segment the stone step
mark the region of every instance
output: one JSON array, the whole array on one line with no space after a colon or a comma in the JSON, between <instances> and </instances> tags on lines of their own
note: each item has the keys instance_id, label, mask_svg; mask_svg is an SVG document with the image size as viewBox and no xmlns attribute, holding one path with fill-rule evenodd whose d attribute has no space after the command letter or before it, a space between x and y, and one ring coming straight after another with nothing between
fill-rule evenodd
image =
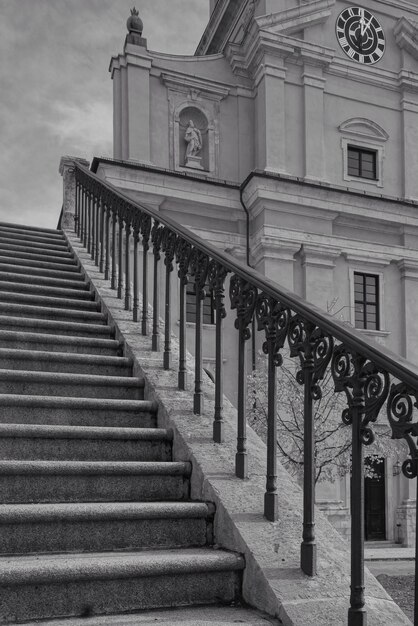
<instances>
[{"instance_id":1,"label":"stone step","mask_svg":"<svg viewBox=\"0 0 418 626\"><path fill-rule=\"evenodd\" d=\"M34 231L30 232L24 229L20 229L4 227L0 225L0 237L11 238L29 242L41 242L46 244L59 245L67 245L65 236L61 233L53 235L50 233L44 233L40 231L36 232Z\"/></svg>"},{"instance_id":2,"label":"stone step","mask_svg":"<svg viewBox=\"0 0 418 626\"><path fill-rule=\"evenodd\" d=\"M28 460L113 461L169 461L173 459L171 452L173 435L171 430L152 428L90 427L84 426L13 424L0 424L0 458L4 460Z\"/></svg>"},{"instance_id":3,"label":"stone step","mask_svg":"<svg viewBox=\"0 0 418 626\"><path fill-rule=\"evenodd\" d=\"M13 256L8 256L0 250L0 265L10 265L16 268L19 267L24 268L35 269L37 272L41 270L50 270L66 272L71 275L80 272L80 268L74 263L54 262L42 260L26 259L28 258Z\"/></svg>"},{"instance_id":4,"label":"stone step","mask_svg":"<svg viewBox=\"0 0 418 626\"><path fill-rule=\"evenodd\" d=\"M0 280L0 292L16 292L20 294L33 294L40 297L42 295L50 297L68 298L75 299L87 300L91 301L94 300L94 295L86 289L65 288L43 285L34 284L31 282L23 283Z\"/></svg>"},{"instance_id":5,"label":"stone step","mask_svg":"<svg viewBox=\"0 0 418 626\"><path fill-rule=\"evenodd\" d=\"M20 303L7 303L0 300L0 323L3 316L7 315L15 317L36 318L41 318L58 321L81 321L85 323L107 324L107 320L105 315L97 311L90 311L74 309L68 309L61 307L39 306Z\"/></svg>"},{"instance_id":6,"label":"stone step","mask_svg":"<svg viewBox=\"0 0 418 626\"><path fill-rule=\"evenodd\" d=\"M43 251L62 252L68 252L68 244L64 239L51 241L45 240L41 237L35 237L31 235L8 233L0 233L0 250L3 245L15 245L23 247L24 246L31 250L35 250L42 249Z\"/></svg>"},{"instance_id":7,"label":"stone step","mask_svg":"<svg viewBox=\"0 0 418 626\"><path fill-rule=\"evenodd\" d=\"M80 280L73 277L72 279L64 278L55 278L40 276L34 273L22 273L2 271L0 269L0 282L10 283L21 283L28 284L32 283L36 287L40 286L51 287L56 287L69 290L76 290L80 291L85 290L89 290L89 285L84 279Z\"/></svg>"},{"instance_id":8,"label":"stone step","mask_svg":"<svg viewBox=\"0 0 418 626\"><path fill-rule=\"evenodd\" d=\"M0 228L3 229L20 232L25 232L29 234L40 234L53 237L62 238L63 236L63 232L62 230L39 227L30 226L5 222L0 222Z\"/></svg>"},{"instance_id":9,"label":"stone step","mask_svg":"<svg viewBox=\"0 0 418 626\"><path fill-rule=\"evenodd\" d=\"M68 396L80 398L98 398L129 399L136 400L143 399L144 393L144 379L134 377L108 376L85 374L15 370L0 369L0 394L30 395L43 396Z\"/></svg>"},{"instance_id":10,"label":"stone step","mask_svg":"<svg viewBox=\"0 0 418 626\"><path fill-rule=\"evenodd\" d=\"M232 606L215 606L179 607L168 609L157 609L141 611L129 614L102 615L97 617L65 618L63 619L20 623L21 626L143 626L235 626L239 624L245 624L253 626L280 626L283 622L250 608L241 606L234 602Z\"/></svg>"},{"instance_id":11,"label":"stone step","mask_svg":"<svg viewBox=\"0 0 418 626\"><path fill-rule=\"evenodd\" d=\"M14 317L7 315L0 315L0 330L6 330L19 332L32 331L47 334L70 336L85 337L97 336L103 338L109 338L113 336L114 332L110 326L104 324L73 322L67 320L59 321L26 317Z\"/></svg>"},{"instance_id":12,"label":"stone step","mask_svg":"<svg viewBox=\"0 0 418 626\"><path fill-rule=\"evenodd\" d=\"M26 249L19 250L15 250L8 246L1 246L1 255L3 259L7 259L11 262L26 261L37 263L46 263L52 266L58 265L71 268L72 267L78 271L79 267L72 253L68 252L65 256L61 255L58 256L46 254L42 254L42 252L33 253L24 251Z\"/></svg>"},{"instance_id":13,"label":"stone step","mask_svg":"<svg viewBox=\"0 0 418 626\"><path fill-rule=\"evenodd\" d=\"M48 397L11 394L0 394L0 423L9 423L55 425L93 426L104 427L138 427L151 428L157 426L157 406L154 402L146 400L129 400L94 398L83 398L55 396Z\"/></svg>"},{"instance_id":14,"label":"stone step","mask_svg":"<svg viewBox=\"0 0 418 626\"><path fill-rule=\"evenodd\" d=\"M90 502L86 503L56 504L18 504L0 505L0 554L19 554L55 552L100 552L114 550L131 550L203 546L212 538L212 519L214 511L213 505L195 502L167 502L131 503Z\"/></svg>"},{"instance_id":15,"label":"stone step","mask_svg":"<svg viewBox=\"0 0 418 626\"><path fill-rule=\"evenodd\" d=\"M90 300L58 297L53 297L41 295L37 295L34 293L21 293L17 292L1 291L1 301L4 302L14 303L55 308L67 308L73 310L88 310L100 312L100 304L94 300Z\"/></svg>"},{"instance_id":16,"label":"stone step","mask_svg":"<svg viewBox=\"0 0 418 626\"><path fill-rule=\"evenodd\" d=\"M113 339L104 338L100 338L89 336L84 337L67 335L62 335L13 330L0 330L0 344L2 348L13 349L19 348L20 349L60 352L65 351L71 353L116 356L122 354L122 344Z\"/></svg>"},{"instance_id":17,"label":"stone step","mask_svg":"<svg viewBox=\"0 0 418 626\"><path fill-rule=\"evenodd\" d=\"M244 567L244 559L237 554L209 548L190 548L192 549L153 550L142 552L119 552L95 554L47 555L41 560L36 556L0 557L0 582L3 592L1 623L15 623L19 621L54 617L107 614L117 612L122 606L125 611L182 605L230 603L239 599L241 573Z\"/></svg>"},{"instance_id":18,"label":"stone step","mask_svg":"<svg viewBox=\"0 0 418 626\"><path fill-rule=\"evenodd\" d=\"M10 369L52 372L87 374L126 376L132 376L132 360L122 357L115 357L100 355L79 354L63 352L54 352L38 350L21 350L0 348L0 363L4 369Z\"/></svg>"},{"instance_id":19,"label":"stone step","mask_svg":"<svg viewBox=\"0 0 418 626\"><path fill-rule=\"evenodd\" d=\"M84 502L103 502L184 500L188 498L189 489L190 463L184 462L147 462L37 461L1 460L0 465L0 503Z\"/></svg>"},{"instance_id":20,"label":"stone step","mask_svg":"<svg viewBox=\"0 0 418 626\"><path fill-rule=\"evenodd\" d=\"M3 238L0 242L0 248L3 255L6 251L18 253L20 257L22 252L27 258L28 254L34 255L38 258L43 258L48 257L48 260L55 259L60 259L60 262L66 262L61 259L70 259L74 264L74 254L67 249L58 247L57 249L44 248L43 246L38 247L34 247L26 245L20 245L11 240L7 240Z\"/></svg>"},{"instance_id":21,"label":"stone step","mask_svg":"<svg viewBox=\"0 0 418 626\"><path fill-rule=\"evenodd\" d=\"M18 263L6 262L0 260L0 273L8 273L28 275L32 276L32 278L38 280L38 277L43 278L53 278L76 281L84 283L84 277L81 272L73 269L64 269L37 267L33 265L22 265Z\"/></svg>"}]
</instances>

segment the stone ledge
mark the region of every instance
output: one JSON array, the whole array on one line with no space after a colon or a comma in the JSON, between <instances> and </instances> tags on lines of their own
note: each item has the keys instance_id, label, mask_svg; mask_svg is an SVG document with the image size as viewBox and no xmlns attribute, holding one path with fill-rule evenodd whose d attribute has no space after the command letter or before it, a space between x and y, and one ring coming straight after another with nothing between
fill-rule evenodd
<instances>
[{"instance_id":1,"label":"stone ledge","mask_svg":"<svg viewBox=\"0 0 418 626\"><path fill-rule=\"evenodd\" d=\"M140 325L131 321L131 314L124 310L122 301L117 298L72 232L66 232L69 242L80 261L105 311L116 328L116 338L126 342L125 356L135 359L134 374L146 377L145 396L159 403L159 426L174 429L174 458L192 462L191 495L193 499L214 502L216 506L214 531L216 543L221 547L244 554L246 563L243 580L243 598L251 605L279 619L284 626L306 626L309 615L309 626L346 626L350 591L350 552L348 544L331 525L320 511L316 510L316 530L318 549L318 575L311 579L301 572L299 563L302 528L302 491L279 463L279 521L274 524L265 520L262 513L265 485L266 447L250 427L248 431L249 479L242 481L234 476L234 466L236 435L236 411L228 400L224 397L225 429L225 443L221 445L212 442L212 426L214 407L214 387L209 378L205 378L205 413L200 416L194 416L192 392L177 391L177 370L164 371L162 365L162 353L151 352L150 338L140 335ZM372 575L366 570L366 599L368 615L368 626L411 626L409 620ZM172 347L173 365L178 361L178 342L173 334ZM189 380L193 380L193 358L188 354L187 365Z\"/></svg>"}]
</instances>

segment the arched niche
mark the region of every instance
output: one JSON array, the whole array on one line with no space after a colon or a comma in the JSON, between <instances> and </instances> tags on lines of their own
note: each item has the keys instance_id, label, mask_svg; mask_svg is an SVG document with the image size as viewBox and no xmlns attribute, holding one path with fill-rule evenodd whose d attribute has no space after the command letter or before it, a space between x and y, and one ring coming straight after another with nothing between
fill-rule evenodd
<instances>
[{"instance_id":1,"label":"arched niche","mask_svg":"<svg viewBox=\"0 0 418 626\"><path fill-rule=\"evenodd\" d=\"M184 167L189 167L192 169L199 169L209 171L209 125L206 116L201 109L191 105L183 108L179 115L179 163ZM202 142L202 146L200 150L197 154L197 161L188 159L186 154L188 145L185 136L191 123L198 131Z\"/></svg>"},{"instance_id":2,"label":"arched niche","mask_svg":"<svg viewBox=\"0 0 418 626\"><path fill-rule=\"evenodd\" d=\"M218 132L213 116L207 108L201 102L197 103L189 99L179 104L172 113L171 136L171 143L174 163L171 164L175 169L179 169L183 171L208 173L217 176L218 162L216 150L220 142L216 140ZM188 160L186 157L187 143L185 139L185 134L191 120L195 127L200 130L202 141L202 147L197 156L201 158L194 166L189 160L189 165L187 165Z\"/></svg>"}]
</instances>

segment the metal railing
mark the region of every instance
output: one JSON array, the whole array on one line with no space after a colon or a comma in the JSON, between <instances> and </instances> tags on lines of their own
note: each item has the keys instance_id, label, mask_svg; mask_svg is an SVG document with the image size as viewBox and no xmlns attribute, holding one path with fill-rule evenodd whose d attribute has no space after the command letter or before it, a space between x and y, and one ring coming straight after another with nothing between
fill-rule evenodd
<instances>
[{"instance_id":1,"label":"metal railing","mask_svg":"<svg viewBox=\"0 0 418 626\"><path fill-rule=\"evenodd\" d=\"M202 303L206 284L213 291L216 316L215 408L213 426L213 440L220 444L223 440L223 321L226 316L225 282L228 276L230 309L235 310L238 348L236 477L247 478L246 419L246 345L255 318L259 331L264 331L263 350L268 359L267 460L264 514L270 522L278 519L276 371L282 362L281 353L287 341L290 356L299 360L298 382L304 386L303 418L304 430L303 522L301 551L301 568L306 575L314 576L317 570L314 511L315 495L315 450L313 409L315 401L321 397L321 381L327 371L331 370L336 393L346 393L347 406L342 415L343 422L352 429L351 530L351 591L348 626L367 625L364 579L364 449L374 441L373 427L384 404L393 439L405 439L409 449L409 457L403 464L402 471L407 478L415 478L418 472L418 424L413 418L418 399L418 367L365 338L358 332L204 241L180 224L139 203L99 178L82 165L75 164L76 188L75 231L100 270L138 323L144 336L152 326L152 350L160 351L159 304L160 287L158 277L162 252L165 266L165 311L163 363L165 369L172 368L171 339L171 284L176 264L179 284L179 341L178 388L186 388L186 285L192 276L195 284L195 340L194 413L203 413ZM153 259L152 301L153 319L148 321L148 268L151 251ZM417 586L415 596L415 625L418 621ZM143 300L140 304L140 281Z\"/></svg>"}]
</instances>

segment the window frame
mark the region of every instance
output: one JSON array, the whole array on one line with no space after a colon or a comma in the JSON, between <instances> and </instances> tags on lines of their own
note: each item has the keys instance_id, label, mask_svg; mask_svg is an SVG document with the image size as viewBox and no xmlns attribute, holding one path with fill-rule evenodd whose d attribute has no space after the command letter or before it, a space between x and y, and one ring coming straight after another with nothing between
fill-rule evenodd
<instances>
[{"instance_id":1,"label":"window frame","mask_svg":"<svg viewBox=\"0 0 418 626\"><path fill-rule=\"evenodd\" d=\"M383 272L376 268L363 265L356 265L349 267L350 310L350 324L355 328L361 332L378 335L387 335L385 328L384 301L384 276ZM378 278L378 324L379 330L367 328L357 328L355 321L355 278L354 274L360 274L374 276Z\"/></svg>"},{"instance_id":2,"label":"window frame","mask_svg":"<svg viewBox=\"0 0 418 626\"><path fill-rule=\"evenodd\" d=\"M377 150L366 149L362 147L348 144L347 149L347 171L348 175L354 177L373 181L377 181L377 159L378 155ZM363 157L366 155L370 155L373 157L372 160L373 176L365 176L365 170L363 162ZM350 152L358 154L358 174L356 173L350 172Z\"/></svg>"},{"instance_id":3,"label":"window frame","mask_svg":"<svg viewBox=\"0 0 418 626\"><path fill-rule=\"evenodd\" d=\"M342 163L343 173L343 180L347 182L357 183L359 185L369 185L374 187L383 188L384 184L384 170L385 146L380 143L372 141L357 140L356 137L349 138L343 137L341 140L341 147L343 155ZM365 178L360 176L349 174L348 165L348 157L349 147L366 152L374 152L376 156L375 161L375 174L376 178Z\"/></svg>"},{"instance_id":4,"label":"window frame","mask_svg":"<svg viewBox=\"0 0 418 626\"><path fill-rule=\"evenodd\" d=\"M380 283L379 276L375 274L357 271L353 271L354 302L354 327L360 330L380 331ZM362 277L362 299L356 299L356 276ZM371 300L367 292L367 279L373 279L375 292L374 299ZM359 303L363 308L362 319L363 326L357 326L357 306ZM369 327L368 314L370 308L375 308L375 317L374 321L369 323L376 325L374 328Z\"/></svg>"}]
</instances>

